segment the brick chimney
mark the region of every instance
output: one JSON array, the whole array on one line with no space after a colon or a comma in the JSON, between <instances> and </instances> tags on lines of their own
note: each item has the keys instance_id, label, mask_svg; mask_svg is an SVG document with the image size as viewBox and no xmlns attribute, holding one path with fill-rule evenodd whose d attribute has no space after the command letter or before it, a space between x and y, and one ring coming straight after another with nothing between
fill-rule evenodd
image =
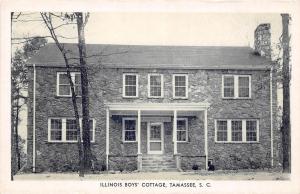
<instances>
[{"instance_id":1,"label":"brick chimney","mask_svg":"<svg viewBox=\"0 0 300 194\"><path fill-rule=\"evenodd\" d=\"M265 24L260 24L256 29L254 34L255 38L254 43L255 48L254 48L256 52L260 54L261 56L265 56L266 58L271 59L271 37L270 28L271 28L269 23L263 23Z\"/></svg>"}]
</instances>

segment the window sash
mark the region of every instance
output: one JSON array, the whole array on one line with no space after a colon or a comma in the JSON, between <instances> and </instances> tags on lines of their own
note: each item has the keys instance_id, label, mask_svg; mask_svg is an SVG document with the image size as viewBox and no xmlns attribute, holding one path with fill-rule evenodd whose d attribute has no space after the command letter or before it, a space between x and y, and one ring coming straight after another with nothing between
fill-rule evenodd
<instances>
[{"instance_id":1,"label":"window sash","mask_svg":"<svg viewBox=\"0 0 300 194\"><path fill-rule=\"evenodd\" d=\"M57 75L57 96L72 97L71 88L68 77L66 77L68 83L61 83L61 80L62 76L67 75L67 72L58 72ZM80 72L70 72L72 81L74 85L74 88L76 96L81 96L81 76ZM62 88L64 87L68 87L68 93L66 94L62 93Z\"/></svg>"},{"instance_id":2,"label":"window sash","mask_svg":"<svg viewBox=\"0 0 300 194\"><path fill-rule=\"evenodd\" d=\"M184 74L173 74L173 98L188 98L188 75ZM177 78L184 78L179 80Z\"/></svg>"},{"instance_id":3,"label":"window sash","mask_svg":"<svg viewBox=\"0 0 300 194\"><path fill-rule=\"evenodd\" d=\"M123 118L122 121L122 128L123 134L122 132L123 139L122 137L124 143L125 142L135 142L137 137L137 128L136 130L137 124L137 119L135 118ZM134 121L134 127L133 129L129 128L126 127L126 121ZM126 139L128 138L133 138L131 139Z\"/></svg>"},{"instance_id":4,"label":"window sash","mask_svg":"<svg viewBox=\"0 0 300 194\"><path fill-rule=\"evenodd\" d=\"M163 97L163 75L159 74L148 74L148 97L157 98ZM159 80L157 81L152 79L156 79L155 78Z\"/></svg>"},{"instance_id":5,"label":"window sash","mask_svg":"<svg viewBox=\"0 0 300 194\"><path fill-rule=\"evenodd\" d=\"M138 97L138 75L136 74L123 74L123 97ZM129 77L135 77L135 81L131 80L128 80Z\"/></svg>"},{"instance_id":6,"label":"window sash","mask_svg":"<svg viewBox=\"0 0 300 194\"><path fill-rule=\"evenodd\" d=\"M177 132L176 131L177 137L177 142L184 142L188 141L188 119L186 118L177 118ZM184 121L184 128L179 128L178 126L179 126L178 122L180 121Z\"/></svg>"}]
</instances>

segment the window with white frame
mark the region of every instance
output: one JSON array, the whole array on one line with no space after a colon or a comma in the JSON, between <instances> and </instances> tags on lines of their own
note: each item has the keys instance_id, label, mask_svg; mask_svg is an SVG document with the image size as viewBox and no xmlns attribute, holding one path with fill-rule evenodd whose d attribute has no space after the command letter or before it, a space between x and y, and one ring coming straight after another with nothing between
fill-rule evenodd
<instances>
[{"instance_id":1,"label":"window with white frame","mask_svg":"<svg viewBox=\"0 0 300 194\"><path fill-rule=\"evenodd\" d=\"M128 74L123 74L123 97L138 97L138 75L136 74L126 73Z\"/></svg>"},{"instance_id":2,"label":"window with white frame","mask_svg":"<svg viewBox=\"0 0 300 194\"><path fill-rule=\"evenodd\" d=\"M48 141L51 142L77 142L77 135L76 120L72 118L49 118L48 137ZM95 120L91 118L89 128L90 126L90 141L94 143L95 127ZM81 137L82 135L82 119L80 119L81 133Z\"/></svg>"},{"instance_id":3,"label":"window with white frame","mask_svg":"<svg viewBox=\"0 0 300 194\"><path fill-rule=\"evenodd\" d=\"M71 88L70 84L69 79L66 72L58 72L57 75L57 96L60 96L71 97ZM76 96L81 96L81 77L80 72L70 72L72 81L74 85L74 88Z\"/></svg>"},{"instance_id":4,"label":"window with white frame","mask_svg":"<svg viewBox=\"0 0 300 194\"><path fill-rule=\"evenodd\" d=\"M173 98L188 98L188 75L184 74L174 74L173 77Z\"/></svg>"},{"instance_id":5,"label":"window with white frame","mask_svg":"<svg viewBox=\"0 0 300 194\"><path fill-rule=\"evenodd\" d=\"M123 130L122 129L123 133L123 141L126 142L135 142L136 140L136 118L123 118L122 122Z\"/></svg>"},{"instance_id":6,"label":"window with white frame","mask_svg":"<svg viewBox=\"0 0 300 194\"><path fill-rule=\"evenodd\" d=\"M186 118L177 118L177 141L180 142L184 142L188 141L188 119Z\"/></svg>"},{"instance_id":7,"label":"window with white frame","mask_svg":"<svg viewBox=\"0 0 300 194\"><path fill-rule=\"evenodd\" d=\"M222 78L222 97L225 98L251 98L251 76L249 75L223 75Z\"/></svg>"},{"instance_id":8,"label":"window with white frame","mask_svg":"<svg viewBox=\"0 0 300 194\"><path fill-rule=\"evenodd\" d=\"M148 97L156 98L163 97L163 75L159 74L148 74Z\"/></svg>"},{"instance_id":9,"label":"window with white frame","mask_svg":"<svg viewBox=\"0 0 300 194\"><path fill-rule=\"evenodd\" d=\"M218 142L234 142L238 143L249 142L258 142L259 140L259 120L257 119L218 119L220 120L215 120L215 141Z\"/></svg>"},{"instance_id":10,"label":"window with white frame","mask_svg":"<svg viewBox=\"0 0 300 194\"><path fill-rule=\"evenodd\" d=\"M227 141L227 135L228 131L227 126L227 122L226 120L222 121L224 120L218 120L217 123L217 141Z\"/></svg>"}]
</instances>

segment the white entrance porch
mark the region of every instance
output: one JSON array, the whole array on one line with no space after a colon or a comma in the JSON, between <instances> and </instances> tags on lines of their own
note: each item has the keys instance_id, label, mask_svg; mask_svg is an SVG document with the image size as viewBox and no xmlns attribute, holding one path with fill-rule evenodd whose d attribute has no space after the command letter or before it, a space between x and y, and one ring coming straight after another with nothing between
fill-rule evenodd
<instances>
[{"instance_id":1,"label":"white entrance porch","mask_svg":"<svg viewBox=\"0 0 300 194\"><path fill-rule=\"evenodd\" d=\"M179 169L181 168L180 159L180 154L178 153L177 126L177 118L184 116L196 116L200 113L204 113L204 145L206 162L205 166L207 170L208 159L207 136L207 110L210 104L206 103L107 103L106 106L106 168L109 169L109 163L110 145L109 141L110 127L110 118L112 115L133 116L137 117L136 126L137 156L137 169L142 171L142 159L141 136L141 127L142 117L157 116L169 116L173 117L173 127L172 134L173 150L173 154L175 158L176 164L176 168ZM164 154L164 138L163 122L154 121L148 121L147 124L147 140L148 154Z\"/></svg>"}]
</instances>

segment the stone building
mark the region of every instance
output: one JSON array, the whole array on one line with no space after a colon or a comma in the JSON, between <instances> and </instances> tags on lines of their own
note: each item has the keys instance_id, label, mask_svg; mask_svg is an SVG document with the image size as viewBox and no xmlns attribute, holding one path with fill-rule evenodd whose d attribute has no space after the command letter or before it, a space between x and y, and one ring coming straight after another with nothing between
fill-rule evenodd
<instances>
[{"instance_id":1,"label":"stone building","mask_svg":"<svg viewBox=\"0 0 300 194\"><path fill-rule=\"evenodd\" d=\"M276 83L273 78L272 62L270 58L270 24L261 24L255 32L255 50L249 47L195 46L155 46L121 45L101 45L87 44L89 85L91 127L90 132L92 152L94 156L95 168L99 170L176 170L207 169L210 163L218 169L267 168L280 166L280 133L276 124ZM28 166L34 171L65 171L77 169L78 159L76 130L69 83L67 78L64 61L59 51L53 43L49 43L38 51L28 62L29 74L28 127ZM78 66L78 49L76 44L64 44L71 58L72 68L71 73L80 106L80 76Z\"/></svg>"}]
</instances>

